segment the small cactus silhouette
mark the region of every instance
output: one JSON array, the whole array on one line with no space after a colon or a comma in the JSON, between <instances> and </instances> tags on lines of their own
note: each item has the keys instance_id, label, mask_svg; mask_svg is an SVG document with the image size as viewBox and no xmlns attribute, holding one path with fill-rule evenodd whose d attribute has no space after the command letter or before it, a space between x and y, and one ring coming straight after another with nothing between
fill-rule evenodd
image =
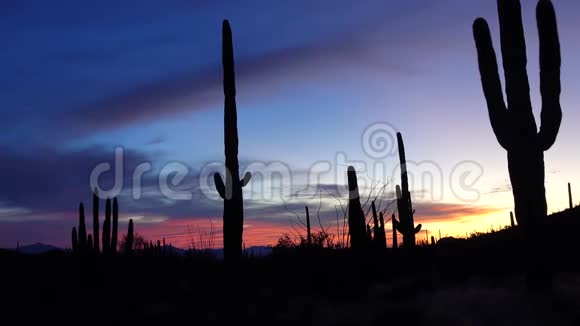
<instances>
[{"instance_id":1,"label":"small cactus silhouette","mask_svg":"<svg viewBox=\"0 0 580 326\"><path fill-rule=\"evenodd\" d=\"M88 246L87 245L87 235L85 222L85 218L84 207L82 203L80 203L79 208L79 218L78 239L78 248L80 252L85 252Z\"/></svg>"},{"instance_id":2,"label":"small cactus silhouette","mask_svg":"<svg viewBox=\"0 0 580 326\"><path fill-rule=\"evenodd\" d=\"M399 215L399 220L396 220L393 216L393 223L397 231L399 231L403 236L403 246L408 248L415 247L415 234L420 232L422 225L420 224L415 227L414 224L414 211L412 205L408 184L408 180L405 151L404 145L401 133L397 133L398 148L401 172L401 182L402 188L397 184L396 189L397 204Z\"/></svg>"},{"instance_id":3,"label":"small cactus silhouette","mask_svg":"<svg viewBox=\"0 0 580 326\"><path fill-rule=\"evenodd\" d=\"M239 176L237 119L235 77L232 34L229 22L224 19L222 30L222 52L223 74L223 83L225 99L224 110L224 136L226 171L225 184L219 172L214 174L214 181L220 197L224 199L223 222L224 254L224 261L238 260L242 255L243 219L244 219L243 208L242 187L246 186L250 180L251 176L251 172L247 172L241 180Z\"/></svg>"},{"instance_id":4,"label":"small cactus silhouette","mask_svg":"<svg viewBox=\"0 0 580 326\"><path fill-rule=\"evenodd\" d=\"M134 230L133 219L130 219L129 221L127 237L126 236L125 248L125 252L127 255L131 255L133 251L134 234Z\"/></svg>"},{"instance_id":5,"label":"small cactus silhouette","mask_svg":"<svg viewBox=\"0 0 580 326\"><path fill-rule=\"evenodd\" d=\"M349 196L348 215L349 232L351 248L354 250L360 250L366 247L368 240L364 213L361 206L356 172L353 166L349 166L347 171Z\"/></svg>"}]
</instances>

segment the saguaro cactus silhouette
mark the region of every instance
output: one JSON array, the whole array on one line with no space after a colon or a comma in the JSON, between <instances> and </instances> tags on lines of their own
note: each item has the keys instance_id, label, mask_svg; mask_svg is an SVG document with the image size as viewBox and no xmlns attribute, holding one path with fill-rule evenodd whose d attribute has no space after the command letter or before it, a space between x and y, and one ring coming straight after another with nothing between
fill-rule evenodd
<instances>
[{"instance_id":1,"label":"saguaro cactus silhouette","mask_svg":"<svg viewBox=\"0 0 580 326\"><path fill-rule=\"evenodd\" d=\"M496 58L488 25L484 18L478 18L474 23L473 29L478 55L480 74L492 128L500 145L507 151L508 166L515 204L515 213L518 224L523 227L527 240L530 269L538 271L542 262L542 257L533 257L536 250L541 250L538 239L540 235L539 225L547 215L547 208L544 183L545 176L543 152L549 149L555 142L562 118L562 113L559 99L561 90L560 79L561 58L555 11L550 0L539 0L536 11L540 48L540 89L542 98L541 125L538 132L532 109L529 83L526 68L527 61L520 2L516 0L498 0L498 8L504 69L506 86L507 107L503 97ZM530 270L528 281L535 278Z\"/></svg>"},{"instance_id":2,"label":"saguaro cactus silhouette","mask_svg":"<svg viewBox=\"0 0 580 326\"><path fill-rule=\"evenodd\" d=\"M533 115L526 67L527 59L520 4L518 0L498 0L498 8L500 21L501 43L506 84L507 106L504 101L496 58L488 25L484 18L478 18L474 24L474 36L477 47L482 84L488 108L492 128L500 145L508 152L508 166L515 203L515 213L518 224L523 226L531 224L536 224L538 220L547 215L547 206L545 197L543 152L549 149L555 142L562 118L562 113L559 101L560 93L560 48L555 13L552 3L547 0L540 0L537 7L537 17L540 45L540 76L542 101L541 124L539 132Z\"/></svg>"},{"instance_id":3,"label":"saguaro cactus silhouette","mask_svg":"<svg viewBox=\"0 0 580 326\"><path fill-rule=\"evenodd\" d=\"M129 221L127 237L126 236L125 248L125 252L127 255L131 255L133 250L134 234L134 230L133 219L130 219Z\"/></svg>"},{"instance_id":4,"label":"saguaro cactus silhouette","mask_svg":"<svg viewBox=\"0 0 580 326\"><path fill-rule=\"evenodd\" d=\"M351 247L354 250L360 250L367 246L367 233L364 213L361 206L356 172L353 166L349 166L347 171L349 196L348 217L349 232Z\"/></svg>"},{"instance_id":5,"label":"saguaro cactus silhouette","mask_svg":"<svg viewBox=\"0 0 580 326\"><path fill-rule=\"evenodd\" d=\"M79 219L78 240L78 247L79 251L84 252L87 248L88 247L87 242L87 237L86 226L85 221L84 206L81 202L79 208Z\"/></svg>"},{"instance_id":6,"label":"saguaro cactus silhouette","mask_svg":"<svg viewBox=\"0 0 580 326\"><path fill-rule=\"evenodd\" d=\"M398 231L403 235L403 246L409 248L415 246L415 234L420 232L422 225L420 224L415 227L414 224L414 211L412 205L411 196L409 191L407 170L404 144L401 133L397 133L398 148L401 172L401 182L402 188L397 184L396 189L397 205L399 214L399 218L398 222L393 216L393 222L396 229Z\"/></svg>"},{"instance_id":7,"label":"saguaro cactus silhouette","mask_svg":"<svg viewBox=\"0 0 580 326\"><path fill-rule=\"evenodd\" d=\"M246 172L242 180L239 176L238 149L237 114L235 96L236 96L234 62L232 35L231 29L228 21L224 19L222 30L222 52L223 74L223 83L225 99L224 108L224 136L226 172L225 183L219 173L214 173L214 179L217 191L224 200L223 223L224 251L224 259L227 261L239 259L242 254L243 216L243 208L242 187L246 186L250 180L251 176L251 172Z\"/></svg>"}]
</instances>

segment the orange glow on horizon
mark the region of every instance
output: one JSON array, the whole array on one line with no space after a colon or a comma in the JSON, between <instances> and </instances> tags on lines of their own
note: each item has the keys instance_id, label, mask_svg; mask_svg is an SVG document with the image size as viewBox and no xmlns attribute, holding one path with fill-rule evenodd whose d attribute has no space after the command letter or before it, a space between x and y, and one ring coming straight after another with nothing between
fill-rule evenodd
<instances>
[{"instance_id":1,"label":"orange glow on horizon","mask_svg":"<svg viewBox=\"0 0 580 326\"><path fill-rule=\"evenodd\" d=\"M438 239L440 229L442 237L449 236L463 237L476 230L481 231L488 231L492 225L496 229L509 223L509 212L502 208L496 208L488 206L472 206L457 204L441 203L443 204L433 204L423 208L419 203L415 217L415 223L423 225L422 231L417 235L417 240L430 240L430 235ZM135 232L143 236L146 240L156 241L165 238L167 243L179 248L191 248L193 242L196 248L205 247L219 248L223 247L222 216L217 217L168 219L157 223L136 224ZM246 247L275 245L280 237L285 233L292 234L296 233L288 221L271 221L247 219L244 225L244 243ZM387 245L392 246L392 231L391 224L389 221L386 226ZM336 233L336 223L332 223L325 226L330 233ZM317 231L319 227L313 226L313 231Z\"/></svg>"}]
</instances>

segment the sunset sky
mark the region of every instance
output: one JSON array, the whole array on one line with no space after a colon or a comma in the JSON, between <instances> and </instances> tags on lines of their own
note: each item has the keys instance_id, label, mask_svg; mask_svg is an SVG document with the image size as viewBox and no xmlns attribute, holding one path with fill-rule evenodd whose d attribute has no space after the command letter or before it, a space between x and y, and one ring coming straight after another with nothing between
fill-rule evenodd
<instances>
[{"instance_id":1,"label":"sunset sky","mask_svg":"<svg viewBox=\"0 0 580 326\"><path fill-rule=\"evenodd\" d=\"M91 210L90 172L101 162L114 163L116 147L124 148L123 185L119 198L123 233L129 218L134 218L137 232L152 240L163 238L184 249L189 244L188 227L208 232L210 221L217 232L215 246L221 246L222 201L216 198L209 172L223 171L223 111L223 93L221 87L221 20L229 18L233 31L236 66L240 165L256 174L245 191L245 246L274 244L283 232L291 232L292 209L302 215L307 203L315 217L320 206L321 223L335 232L337 197L345 204L346 166L353 164L358 168L364 202L374 180L387 181L382 205L393 198L394 185L399 183L398 158L392 142L396 130L403 133L410 173L415 176L411 188L416 212L414 220L435 235L459 236L509 224L509 213L513 206L505 151L499 146L491 129L480 82L471 24L479 15L488 19L499 55L499 31L495 0L470 0L347 1L245 1L139 0L86 2L67 0L5 0L0 6L2 48L0 52L0 126L2 130L0 164L0 248L38 242L70 247L70 229L78 223L78 203L84 201L89 218ZM580 137L580 114L575 104L580 102L580 43L578 39L580 3L576 0L555 0L562 50L562 95L563 121L556 144L545 154L547 199L549 213L568 208L567 182L572 182L576 202L580 202L580 154L575 143ZM535 1L522 1L528 52L528 69L536 118L539 124L538 38L535 20ZM191 199L167 198L159 188L159 175L170 164L189 167L185 179L171 187L193 194ZM143 176L141 198L133 197L133 173L139 164L150 162L153 168ZM368 150L368 135L377 128L385 129L388 135L385 150ZM100 187L111 189L113 172L102 174Z\"/></svg>"}]
</instances>

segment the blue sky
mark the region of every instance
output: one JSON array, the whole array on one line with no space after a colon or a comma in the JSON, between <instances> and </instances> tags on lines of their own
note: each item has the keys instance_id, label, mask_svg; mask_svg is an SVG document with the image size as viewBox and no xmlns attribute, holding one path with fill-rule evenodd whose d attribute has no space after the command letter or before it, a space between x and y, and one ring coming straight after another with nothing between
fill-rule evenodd
<instances>
[{"instance_id":1,"label":"blue sky","mask_svg":"<svg viewBox=\"0 0 580 326\"><path fill-rule=\"evenodd\" d=\"M370 1L355 5L350 1L213 1L209 2L145 0L84 2L73 1L7 0L1 6L0 96L2 161L0 200L0 246L39 241L67 245L69 229L75 224L78 201L88 202L90 195L89 175L98 162L113 162L115 146L126 148L126 182L119 198L123 217L140 217L142 233L155 237L183 233L186 224L221 216L221 202L206 198L199 186L199 175L208 162L223 161L223 100L221 86L221 21L229 18L233 29L237 74L240 156L243 164L282 162L291 169L293 185L304 186L307 172L317 162L329 162L339 174L323 175L321 183L343 185L346 166L336 165L336 154L343 153L347 159L366 162L367 166L381 161L391 173L397 165L396 155L377 160L365 154L361 140L367 127L383 121L404 134L408 160L434 162L444 176L433 185L415 184L417 219L432 231L452 235L507 224L512 202L505 154L491 132L481 88L471 25L479 15L489 20L497 49L499 34L495 1L444 0ZM556 145L546 154L546 186L550 212L567 207L566 182L579 180L575 141L580 135L575 123L580 117L575 107L580 74L577 13L580 6L575 0L555 0L562 46L563 122ZM141 162L151 162L156 172L169 162L181 162L190 168L186 186L195 194L192 201L165 200L155 187L155 171L147 176L148 194L138 201L130 197L130 173ZM280 201L247 196L248 229L260 222L283 230L288 228L291 215ZM538 51L534 1L525 1L523 11L528 50L528 68L536 117L539 113ZM481 175L471 187L480 194L475 199L456 194L455 166L464 161L477 162L477 167L459 164L474 175L480 167ZM322 218L327 225L334 223L336 200L324 192ZM306 199L297 197L284 204L294 208L320 203L319 195ZM442 196L435 203L426 195L443 186ZM393 179L384 194L387 201L398 176L392 173ZM176 236L175 241L186 246L185 240Z\"/></svg>"}]
</instances>

